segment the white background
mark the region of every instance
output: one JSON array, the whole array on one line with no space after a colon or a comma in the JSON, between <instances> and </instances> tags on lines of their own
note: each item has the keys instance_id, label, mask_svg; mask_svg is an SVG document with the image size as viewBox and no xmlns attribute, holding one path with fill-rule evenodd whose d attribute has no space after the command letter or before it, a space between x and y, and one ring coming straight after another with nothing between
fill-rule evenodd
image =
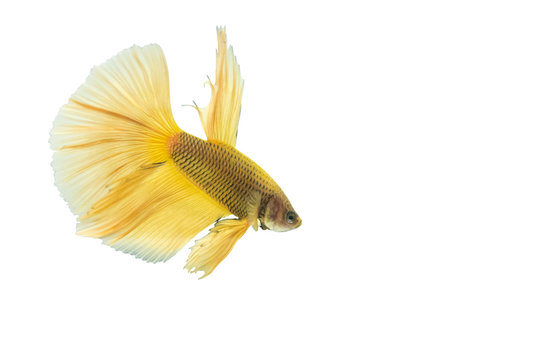
<instances>
[{"instance_id":1,"label":"white background","mask_svg":"<svg viewBox=\"0 0 540 360\"><path fill-rule=\"evenodd\" d=\"M2 133L0 359L540 359L540 12L534 1L449 1L295 2L172 2L156 1L14 2L0 4L0 88ZM212 275L202 280L182 269L189 251L187 247L167 263L151 265L101 245L99 240L75 236L75 219L53 185L48 135L58 109L84 80L91 68L133 44L160 43L166 55L170 71L173 112L182 129L203 136L196 112L183 104L208 102L210 89L202 87L207 75L214 76L217 25L226 25L246 82L237 147L262 165L280 184L303 219L303 227L287 233L250 230Z\"/></svg>"}]
</instances>

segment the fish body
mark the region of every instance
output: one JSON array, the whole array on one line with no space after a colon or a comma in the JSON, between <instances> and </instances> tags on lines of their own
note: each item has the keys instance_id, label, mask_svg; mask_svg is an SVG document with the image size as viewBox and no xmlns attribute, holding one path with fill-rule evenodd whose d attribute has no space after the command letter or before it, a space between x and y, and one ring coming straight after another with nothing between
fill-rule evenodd
<instances>
[{"instance_id":1,"label":"fish body","mask_svg":"<svg viewBox=\"0 0 540 360\"><path fill-rule=\"evenodd\" d=\"M206 277L225 258L239 238L251 227L282 231L294 229L301 225L301 220L281 188L262 168L235 148L243 85L239 67L231 47L227 48L225 30L218 27L218 46L215 83L210 83L212 91L211 103L205 108L196 107L208 140L200 139L181 130L172 117L169 95L168 70L161 48L155 45L127 49L93 70L87 80L61 109L54 123L50 140L54 153L52 165L55 171L55 183L74 214L78 216L77 232L81 235L99 238L107 245L150 262L166 261L202 230L214 223L214 227L192 247L186 267L190 272L203 271Z\"/></svg>"}]
</instances>

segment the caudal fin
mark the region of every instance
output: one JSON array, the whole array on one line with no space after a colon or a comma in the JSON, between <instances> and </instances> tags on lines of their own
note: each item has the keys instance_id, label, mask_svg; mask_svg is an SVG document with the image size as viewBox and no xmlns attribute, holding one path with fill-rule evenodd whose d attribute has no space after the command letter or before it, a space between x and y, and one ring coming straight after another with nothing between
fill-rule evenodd
<instances>
[{"instance_id":1,"label":"caudal fin","mask_svg":"<svg viewBox=\"0 0 540 360\"><path fill-rule=\"evenodd\" d=\"M52 165L55 171L55 182L73 213L79 216L78 234L101 238L107 245L149 261L164 261L172 256L194 236L219 218L228 214L226 210L182 176L171 161L168 149L169 140L180 131L172 116L169 97L169 83L167 65L161 49L157 44L143 47L135 46L120 53L103 64L93 69L86 81L72 96L67 104L62 107L54 123L50 139L51 147L55 151Z\"/></svg>"}]
</instances>

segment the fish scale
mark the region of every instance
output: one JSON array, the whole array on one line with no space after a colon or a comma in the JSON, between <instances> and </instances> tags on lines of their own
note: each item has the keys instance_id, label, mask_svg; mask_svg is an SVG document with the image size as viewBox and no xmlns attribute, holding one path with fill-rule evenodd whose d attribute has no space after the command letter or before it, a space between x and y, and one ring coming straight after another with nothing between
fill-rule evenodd
<instances>
[{"instance_id":1,"label":"fish scale","mask_svg":"<svg viewBox=\"0 0 540 360\"><path fill-rule=\"evenodd\" d=\"M207 193L210 197L229 209L231 213L243 219L248 215L247 211L249 195L254 192L259 192L261 196L261 203L265 204L271 196L281 191L276 182L261 168L253 161L233 147L223 144L207 142L185 132L181 132L172 138L169 144L169 150L172 159L180 172L199 188Z\"/></svg>"}]
</instances>

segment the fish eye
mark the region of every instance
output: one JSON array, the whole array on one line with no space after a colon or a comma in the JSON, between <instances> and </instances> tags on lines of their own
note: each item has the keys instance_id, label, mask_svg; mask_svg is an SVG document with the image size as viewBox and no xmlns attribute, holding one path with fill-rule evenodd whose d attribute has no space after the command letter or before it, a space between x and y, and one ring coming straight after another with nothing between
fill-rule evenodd
<instances>
[{"instance_id":1,"label":"fish eye","mask_svg":"<svg viewBox=\"0 0 540 360\"><path fill-rule=\"evenodd\" d=\"M291 224L296 220L296 216L297 216L293 211L289 211L286 216L287 216L287 221L290 225Z\"/></svg>"}]
</instances>

